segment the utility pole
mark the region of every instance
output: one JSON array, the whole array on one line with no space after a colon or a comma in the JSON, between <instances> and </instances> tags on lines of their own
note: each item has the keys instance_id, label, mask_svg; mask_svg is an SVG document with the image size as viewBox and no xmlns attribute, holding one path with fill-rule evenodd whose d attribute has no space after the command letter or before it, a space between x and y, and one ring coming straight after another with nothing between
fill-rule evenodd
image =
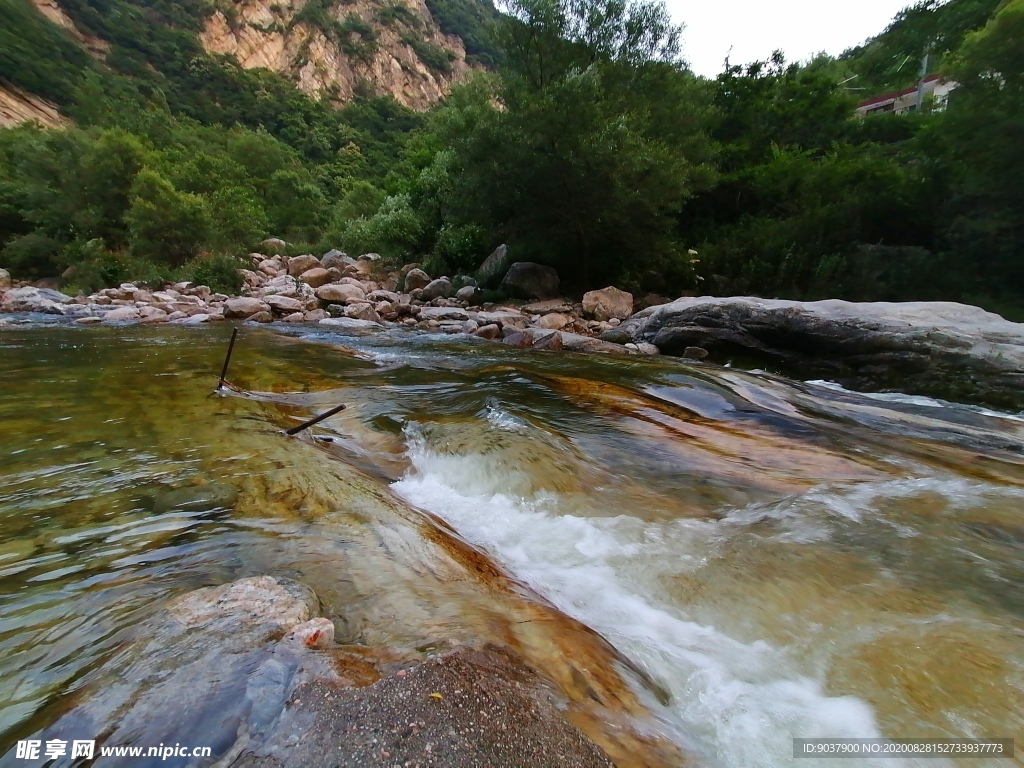
<instances>
[{"instance_id":1,"label":"utility pole","mask_svg":"<svg viewBox=\"0 0 1024 768\"><path fill-rule=\"evenodd\" d=\"M930 55L928 51L923 56L919 79L917 86L916 103L916 110L920 111L922 107L924 94L923 93L924 84L928 74L929 61Z\"/></svg>"}]
</instances>

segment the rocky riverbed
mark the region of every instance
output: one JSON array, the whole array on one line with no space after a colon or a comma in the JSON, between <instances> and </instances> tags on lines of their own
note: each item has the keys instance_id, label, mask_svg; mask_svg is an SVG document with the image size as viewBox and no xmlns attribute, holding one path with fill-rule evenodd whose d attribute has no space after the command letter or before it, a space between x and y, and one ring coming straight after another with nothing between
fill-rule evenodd
<instances>
[{"instance_id":1,"label":"rocky riverbed","mask_svg":"<svg viewBox=\"0 0 1024 768\"><path fill-rule=\"evenodd\" d=\"M252 269L240 270L245 283L238 297L215 293L207 286L178 283L154 290L132 283L75 298L50 288L14 282L0 269L0 312L46 312L64 316L78 324L165 323L192 325L236 319L253 323L312 323L350 329L400 326L427 332L468 335L521 348L619 354L665 354L721 363L761 366L803 378L828 378L855 389L905 392L1018 409L1024 408L1024 327L978 308L949 302L859 303L840 301L797 302L745 297L668 299L651 295L638 301L631 294L611 286L584 294L581 301L558 296L558 276L550 268L527 262L507 263L507 254L499 248L476 273L483 279L497 269L504 270L503 289L526 299L498 304L483 302L484 292L471 277L430 276L417 263L386 271L375 253L354 259L338 251L294 257L251 255Z\"/></svg>"},{"instance_id":2,"label":"rocky riverbed","mask_svg":"<svg viewBox=\"0 0 1024 768\"><path fill-rule=\"evenodd\" d=\"M424 331L467 334L523 348L619 353L658 353L655 347L647 344L622 346L601 341L595 336L611 329L633 313L633 296L612 287L586 294L582 303L560 298L503 304L481 303L482 290L472 283L458 287L447 275L433 278L413 263L393 272L379 269L377 255L368 253L356 260L333 250L319 259L309 254L292 257L252 255L253 269L243 269L244 286L238 297L215 293L207 286L178 283L154 290L132 283L74 298L53 289L11 282L9 276L0 276L0 310L7 312L41 312L66 316L78 324L129 323L194 325L235 319L256 323L313 323L351 328L400 325ZM530 271L539 264L513 263L527 293L539 289L530 280Z\"/></svg>"}]
</instances>

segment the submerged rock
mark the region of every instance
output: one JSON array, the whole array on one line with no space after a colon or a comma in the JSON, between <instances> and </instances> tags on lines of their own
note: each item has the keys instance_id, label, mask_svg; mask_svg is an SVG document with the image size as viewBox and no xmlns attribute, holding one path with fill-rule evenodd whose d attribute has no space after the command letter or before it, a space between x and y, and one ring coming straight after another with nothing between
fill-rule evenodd
<instances>
[{"instance_id":1,"label":"submerged rock","mask_svg":"<svg viewBox=\"0 0 1024 768\"><path fill-rule=\"evenodd\" d=\"M174 511L207 511L219 508L229 509L234 506L238 498L238 491L232 486L220 483L210 483L201 485L187 487L165 492L157 497L154 504L154 512L163 513Z\"/></svg>"},{"instance_id":2,"label":"submerged rock","mask_svg":"<svg viewBox=\"0 0 1024 768\"><path fill-rule=\"evenodd\" d=\"M613 764L603 752L560 714L558 699L540 677L512 655L491 647L479 649L467 648L444 654L365 687L342 689L319 680L296 687L293 696L297 704L286 709L268 738L244 750L232 765L238 768L284 768L295 765L358 768L365 766L439 765L451 768L528 768L610 768Z\"/></svg>"}]
</instances>

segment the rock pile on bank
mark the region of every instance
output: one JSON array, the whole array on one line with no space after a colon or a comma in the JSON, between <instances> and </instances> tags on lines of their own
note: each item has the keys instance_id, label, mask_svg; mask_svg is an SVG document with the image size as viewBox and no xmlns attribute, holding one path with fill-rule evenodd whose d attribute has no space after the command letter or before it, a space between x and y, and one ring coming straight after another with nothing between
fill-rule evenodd
<instances>
[{"instance_id":1,"label":"rock pile on bank","mask_svg":"<svg viewBox=\"0 0 1024 768\"><path fill-rule=\"evenodd\" d=\"M252 254L252 269L241 270L245 283L239 297L213 293L207 286L178 283L155 292L131 283L88 296L70 297L48 287L16 283L0 269L0 312L44 312L72 317L76 323L205 323L231 319L262 323L312 323L354 329L402 326L429 332L469 335L519 348L629 354L663 354L720 363L736 360L806 378L827 378L856 389L891 390L1018 409L1024 406L1024 326L975 307L949 302L858 303L839 301L798 302L748 297L669 298L651 295L638 300L613 286L586 293L580 302L549 295L558 289L558 277L549 268L527 262L511 262L503 246L484 262L476 275L528 299L500 304L482 303L483 291L470 277L432 276L415 263L396 271L381 271L375 253L353 259L338 251L290 258Z\"/></svg>"},{"instance_id":2,"label":"rock pile on bank","mask_svg":"<svg viewBox=\"0 0 1024 768\"><path fill-rule=\"evenodd\" d=\"M238 297L219 294L202 285L176 283L155 291L131 282L85 296L70 297L55 290L27 284L13 284L7 275L5 288L0 288L0 310L7 312L42 312L70 317L78 324L144 323L199 324L233 319L259 323L311 323L355 329L398 325L430 332L470 335L523 348L631 354L641 352L656 354L658 349L648 344L615 345L595 338L632 314L633 296L612 287L586 294L581 304L564 298L547 298L558 289L558 276L550 268L524 261L508 265L503 286L528 299L504 304L482 303L483 291L470 277L431 276L415 263L394 271L381 270L377 254L365 254L356 260L335 249L318 258L310 254L291 257L252 254L252 268L240 270L244 283Z\"/></svg>"}]
</instances>

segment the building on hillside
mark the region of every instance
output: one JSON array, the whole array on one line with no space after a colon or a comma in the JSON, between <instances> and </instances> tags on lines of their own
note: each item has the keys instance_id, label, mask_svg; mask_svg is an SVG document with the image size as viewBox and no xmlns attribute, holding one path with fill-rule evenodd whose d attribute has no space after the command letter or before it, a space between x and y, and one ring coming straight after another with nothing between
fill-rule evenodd
<instances>
[{"instance_id":1,"label":"building on hillside","mask_svg":"<svg viewBox=\"0 0 1024 768\"><path fill-rule=\"evenodd\" d=\"M944 108L948 95L959 85L954 81L945 79L940 75L931 75L921 80L918 84L910 88L876 97L860 103L856 109L856 115L863 116L885 113L907 114L920 108L926 101L930 101L934 109L940 110Z\"/></svg>"}]
</instances>

